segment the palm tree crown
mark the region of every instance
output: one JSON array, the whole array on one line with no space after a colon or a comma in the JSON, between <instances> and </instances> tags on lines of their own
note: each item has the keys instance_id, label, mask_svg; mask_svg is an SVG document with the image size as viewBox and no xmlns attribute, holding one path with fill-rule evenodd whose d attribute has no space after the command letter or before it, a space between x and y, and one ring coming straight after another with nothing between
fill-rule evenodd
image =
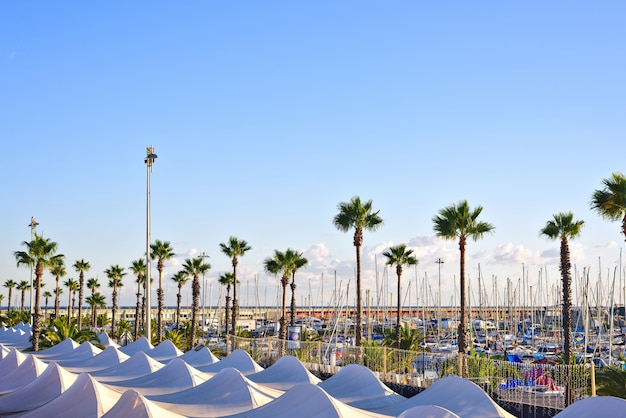
<instances>
[{"instance_id":1,"label":"palm tree crown","mask_svg":"<svg viewBox=\"0 0 626 418\"><path fill-rule=\"evenodd\" d=\"M612 221L622 220L622 233L626 240L626 176L621 173L613 173L610 178L603 180L604 189L596 190L592 193L591 208L597 211L603 217Z\"/></svg>"},{"instance_id":2,"label":"palm tree crown","mask_svg":"<svg viewBox=\"0 0 626 418\"><path fill-rule=\"evenodd\" d=\"M356 284L356 302L357 306L355 331L356 345L360 347L362 336L362 317L361 272L361 248L363 241L363 230L374 231L383 226L383 221L379 214L380 211L374 211L372 199L362 203L360 197L355 196L348 202L341 202L338 206L339 213L334 217L333 222L336 228L343 232L347 232L354 228L353 244L356 250L356 267L357 271Z\"/></svg>"},{"instance_id":3,"label":"palm tree crown","mask_svg":"<svg viewBox=\"0 0 626 418\"><path fill-rule=\"evenodd\" d=\"M109 279L109 287L113 288L112 295L112 313L111 332L111 336L114 337L115 335L116 318L117 300L117 289L123 286L122 279L126 274L121 266L117 265L113 265L106 269L105 273Z\"/></svg>"}]
</instances>

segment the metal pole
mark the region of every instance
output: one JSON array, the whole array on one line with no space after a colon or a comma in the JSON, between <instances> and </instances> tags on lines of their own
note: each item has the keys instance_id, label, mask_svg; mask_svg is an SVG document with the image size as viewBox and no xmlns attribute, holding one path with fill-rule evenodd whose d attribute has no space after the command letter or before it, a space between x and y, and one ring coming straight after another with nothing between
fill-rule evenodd
<instances>
[{"instance_id":1,"label":"metal pole","mask_svg":"<svg viewBox=\"0 0 626 418\"><path fill-rule=\"evenodd\" d=\"M147 147L146 149L147 155L144 161L147 168L146 219L146 279L144 284L146 303L146 314L144 330L145 335L149 342L151 342L151 273L151 263L150 244L151 240L150 231L151 222L150 215L150 175L153 163L157 156L154 152L154 147Z\"/></svg>"},{"instance_id":2,"label":"metal pole","mask_svg":"<svg viewBox=\"0 0 626 418\"><path fill-rule=\"evenodd\" d=\"M34 272L33 267L34 267L31 263L30 268L30 280L29 297L30 303L29 307L30 313L30 325L33 326L33 274ZM28 225L31 229L31 243L34 239L35 229L38 224L35 217L31 217L31 223Z\"/></svg>"}]
</instances>

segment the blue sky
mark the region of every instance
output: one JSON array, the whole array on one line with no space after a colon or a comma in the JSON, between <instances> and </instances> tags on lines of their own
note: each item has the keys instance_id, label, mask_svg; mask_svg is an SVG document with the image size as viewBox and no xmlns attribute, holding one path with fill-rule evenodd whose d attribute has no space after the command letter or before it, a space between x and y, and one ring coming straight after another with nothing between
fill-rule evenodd
<instances>
[{"instance_id":1,"label":"blue sky","mask_svg":"<svg viewBox=\"0 0 626 418\"><path fill-rule=\"evenodd\" d=\"M152 238L170 241L179 257L166 265L167 303L175 304L175 288L170 279L185 258L207 251L212 268L206 278L213 304L220 293L215 278L231 266L217 246L231 235L247 240L254 249L241 259L242 301L274 304L278 281L263 272L262 259L289 247L303 251L311 264L298 275L298 304L309 294L313 303L331 300L335 282L354 302L354 249L351 236L333 228L338 203L356 195L373 201L385 223L379 231L365 234L363 253L363 288L376 292L376 255L380 288L384 278L382 251L391 245L408 243L421 261L416 270L405 272L407 303L416 303L415 289L426 279L433 287L438 274L435 258L442 257L442 300L451 302L458 273L458 244L435 238L431 219L439 209L463 199L485 208L481 218L497 227L495 233L468 247L468 274L475 284L479 273L502 294L507 277L516 283L525 270L530 285L547 287L558 280L558 243L539 237L539 231L555 212L569 211L587 223L580 238L571 242L575 268L591 267L592 277L612 275L624 243L618 223L607 222L589 209L590 194L614 171L624 171L626 95L626 6L621 2L372 2L154 2L12 2L0 4L0 134L4 148L0 155L3 203L0 207L0 281L28 279L28 269L16 268L13 254L30 235L30 216L37 216L39 232L57 242L69 265L82 258L93 266L87 275L107 284L104 270L114 263L126 267L145 252L145 147L153 145L158 156L152 175ZM120 303L133 304L134 281L129 272ZM391 271L385 297L395 290L395 274ZM69 267L67 277L78 277Z\"/></svg>"}]
</instances>

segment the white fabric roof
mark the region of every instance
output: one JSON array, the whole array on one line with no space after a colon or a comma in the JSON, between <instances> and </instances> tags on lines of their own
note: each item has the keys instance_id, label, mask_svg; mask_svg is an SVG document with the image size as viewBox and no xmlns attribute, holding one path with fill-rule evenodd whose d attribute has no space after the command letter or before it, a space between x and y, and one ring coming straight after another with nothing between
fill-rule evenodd
<instances>
[{"instance_id":1,"label":"white fabric roof","mask_svg":"<svg viewBox=\"0 0 626 418\"><path fill-rule=\"evenodd\" d=\"M31 410L47 403L56 398L74 383L78 377L78 375L68 372L54 362L49 364L43 373L33 381L27 385L10 393L0 397L0 414L5 414Z\"/></svg>"},{"instance_id":2,"label":"white fabric roof","mask_svg":"<svg viewBox=\"0 0 626 418\"><path fill-rule=\"evenodd\" d=\"M146 353L154 359L161 362L166 362L183 354L181 350L176 347L170 340L165 340Z\"/></svg>"},{"instance_id":3,"label":"white fabric roof","mask_svg":"<svg viewBox=\"0 0 626 418\"><path fill-rule=\"evenodd\" d=\"M63 355L71 352L79 346L79 344L70 338L68 338L49 348L32 353L41 359L51 358L50 357Z\"/></svg>"},{"instance_id":4,"label":"white fabric roof","mask_svg":"<svg viewBox=\"0 0 626 418\"><path fill-rule=\"evenodd\" d=\"M219 360L209 349L209 348L203 345L198 345L193 349L181 355L180 358L190 365L197 368L203 366L210 365L219 361Z\"/></svg>"},{"instance_id":5,"label":"white fabric roof","mask_svg":"<svg viewBox=\"0 0 626 418\"><path fill-rule=\"evenodd\" d=\"M99 340L100 340L100 343L106 347L112 346L118 348L121 346L114 341L113 340L112 341L106 332L102 332L97 335Z\"/></svg>"},{"instance_id":6,"label":"white fabric roof","mask_svg":"<svg viewBox=\"0 0 626 418\"><path fill-rule=\"evenodd\" d=\"M162 418L175 418L183 416L162 408L148 400L139 393L131 389L124 392L118 401L108 412L103 415L103 418L151 418L155 417Z\"/></svg>"},{"instance_id":7,"label":"white fabric roof","mask_svg":"<svg viewBox=\"0 0 626 418\"><path fill-rule=\"evenodd\" d=\"M124 362L110 367L109 368L96 371L89 373L101 382L109 382L127 380L136 378L147 375L161 369L164 365L148 356L145 352L139 351Z\"/></svg>"},{"instance_id":8,"label":"white fabric roof","mask_svg":"<svg viewBox=\"0 0 626 418\"><path fill-rule=\"evenodd\" d=\"M514 418L514 416L506 411L498 405L478 386L472 382L456 376L448 376L437 381L421 393L405 400L386 407L374 409L374 411L387 415L393 416L397 416L406 410L415 406L422 405L437 405L447 409L464 418Z\"/></svg>"},{"instance_id":9,"label":"white fabric roof","mask_svg":"<svg viewBox=\"0 0 626 418\"><path fill-rule=\"evenodd\" d=\"M151 400L167 409L186 416L203 417L212 417L230 415L250 410L259 406L264 405L281 396L283 392L259 385L249 380L240 372L233 368L225 368L209 380L195 387L183 391L170 394L147 397Z\"/></svg>"},{"instance_id":10,"label":"white fabric roof","mask_svg":"<svg viewBox=\"0 0 626 418\"><path fill-rule=\"evenodd\" d=\"M247 376L251 381L279 390L285 391L290 389L300 383L305 383L319 384L321 380L308 371L300 361L295 356L284 356L279 359L272 365L264 370L258 372Z\"/></svg>"},{"instance_id":11,"label":"white fabric roof","mask_svg":"<svg viewBox=\"0 0 626 418\"><path fill-rule=\"evenodd\" d=\"M61 365L64 365L64 363L74 363L78 361L84 361L90 359L103 351L89 342L83 342L76 348L70 352L62 353L54 356L50 356L43 359L43 360L48 361L54 361Z\"/></svg>"},{"instance_id":12,"label":"white fabric roof","mask_svg":"<svg viewBox=\"0 0 626 418\"><path fill-rule=\"evenodd\" d=\"M11 348L9 352L5 357L0 360L0 375L4 376L9 374L19 367L19 366L26 358L26 356L15 348Z\"/></svg>"},{"instance_id":13,"label":"white fabric roof","mask_svg":"<svg viewBox=\"0 0 626 418\"><path fill-rule=\"evenodd\" d=\"M232 417L265 418L269 417L276 418L291 418L295 416L318 417L331 418L331 417L344 418L381 417L385 416L352 407L334 399L318 386L308 383L303 383L294 387L277 399L265 405L249 411L238 414L232 415Z\"/></svg>"},{"instance_id":14,"label":"white fabric roof","mask_svg":"<svg viewBox=\"0 0 626 418\"><path fill-rule=\"evenodd\" d=\"M130 356L140 351L144 352L148 352L155 347L150 343L146 337L141 337L130 344L127 345L120 348L120 351Z\"/></svg>"},{"instance_id":15,"label":"white fabric roof","mask_svg":"<svg viewBox=\"0 0 626 418\"><path fill-rule=\"evenodd\" d=\"M73 385L56 398L48 403L19 416L22 418L47 417L99 417L112 408L122 395L114 391L99 383L88 374L83 372L76 380Z\"/></svg>"},{"instance_id":16,"label":"white fabric roof","mask_svg":"<svg viewBox=\"0 0 626 418\"><path fill-rule=\"evenodd\" d=\"M117 391L122 392L129 388L135 389L145 396L171 393L181 391L198 385L209 379L210 375L199 371L188 365L182 360L177 358L172 360L161 369L148 375L132 379L107 383L112 388Z\"/></svg>"},{"instance_id":17,"label":"white fabric roof","mask_svg":"<svg viewBox=\"0 0 626 418\"><path fill-rule=\"evenodd\" d=\"M95 356L86 360L68 361L63 363L63 367L70 371L75 373L90 372L106 369L124 362L131 357L121 352L115 346L110 346Z\"/></svg>"},{"instance_id":18,"label":"white fabric roof","mask_svg":"<svg viewBox=\"0 0 626 418\"><path fill-rule=\"evenodd\" d=\"M621 417L625 416L626 408L626 400L619 398L607 396L597 396L580 400L565 408L553 418L589 418L612 417Z\"/></svg>"},{"instance_id":19,"label":"white fabric roof","mask_svg":"<svg viewBox=\"0 0 626 418\"><path fill-rule=\"evenodd\" d=\"M256 373L264 369L255 362L245 350L238 349L233 351L230 355L216 363L210 365L198 367L198 370L210 373L216 373L227 367L231 367L237 369L245 375Z\"/></svg>"},{"instance_id":20,"label":"white fabric roof","mask_svg":"<svg viewBox=\"0 0 626 418\"><path fill-rule=\"evenodd\" d=\"M47 364L38 359L32 355L27 355L25 360L11 373L4 375L0 378L0 396L9 393L26 385L33 381L46 370Z\"/></svg>"},{"instance_id":21,"label":"white fabric roof","mask_svg":"<svg viewBox=\"0 0 626 418\"><path fill-rule=\"evenodd\" d=\"M11 328L0 337L0 342L7 346L17 347L21 349L33 346L29 339L31 335L30 330L25 330L17 328Z\"/></svg>"},{"instance_id":22,"label":"white fabric roof","mask_svg":"<svg viewBox=\"0 0 626 418\"><path fill-rule=\"evenodd\" d=\"M398 418L460 418L460 416L444 408L434 405L420 405L408 409L398 416Z\"/></svg>"},{"instance_id":23,"label":"white fabric roof","mask_svg":"<svg viewBox=\"0 0 626 418\"><path fill-rule=\"evenodd\" d=\"M340 369L335 375L320 383L319 386L336 399L355 407L368 410L385 407L406 400L406 398L393 391L383 384L375 374L371 370L364 366L356 364L351 364L340 368ZM354 383L358 381L358 385Z\"/></svg>"}]
</instances>

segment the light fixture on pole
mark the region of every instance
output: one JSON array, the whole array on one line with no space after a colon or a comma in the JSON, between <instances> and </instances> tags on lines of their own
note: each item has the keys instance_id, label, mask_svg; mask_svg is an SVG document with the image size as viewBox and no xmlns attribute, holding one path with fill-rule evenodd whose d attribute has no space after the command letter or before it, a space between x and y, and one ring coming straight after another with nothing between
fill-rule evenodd
<instances>
[{"instance_id":1,"label":"light fixture on pole","mask_svg":"<svg viewBox=\"0 0 626 418\"><path fill-rule=\"evenodd\" d=\"M151 220L150 215L150 175L152 170L152 166L157 156L154 152L154 147L147 147L146 150L147 155L144 161L147 168L146 219L146 279L144 283L144 290L146 301L146 313L144 330L144 334L150 343L151 339L151 288L150 284L151 278L151 265L150 242L151 242L150 231Z\"/></svg>"},{"instance_id":2,"label":"light fixture on pole","mask_svg":"<svg viewBox=\"0 0 626 418\"><path fill-rule=\"evenodd\" d=\"M30 325L33 326L33 266L31 263L30 270L30 280L29 297L30 303L29 307L30 311ZM35 217L31 217L31 223L28 225L31 229L31 243L34 239L34 236L36 227L38 224Z\"/></svg>"}]
</instances>

